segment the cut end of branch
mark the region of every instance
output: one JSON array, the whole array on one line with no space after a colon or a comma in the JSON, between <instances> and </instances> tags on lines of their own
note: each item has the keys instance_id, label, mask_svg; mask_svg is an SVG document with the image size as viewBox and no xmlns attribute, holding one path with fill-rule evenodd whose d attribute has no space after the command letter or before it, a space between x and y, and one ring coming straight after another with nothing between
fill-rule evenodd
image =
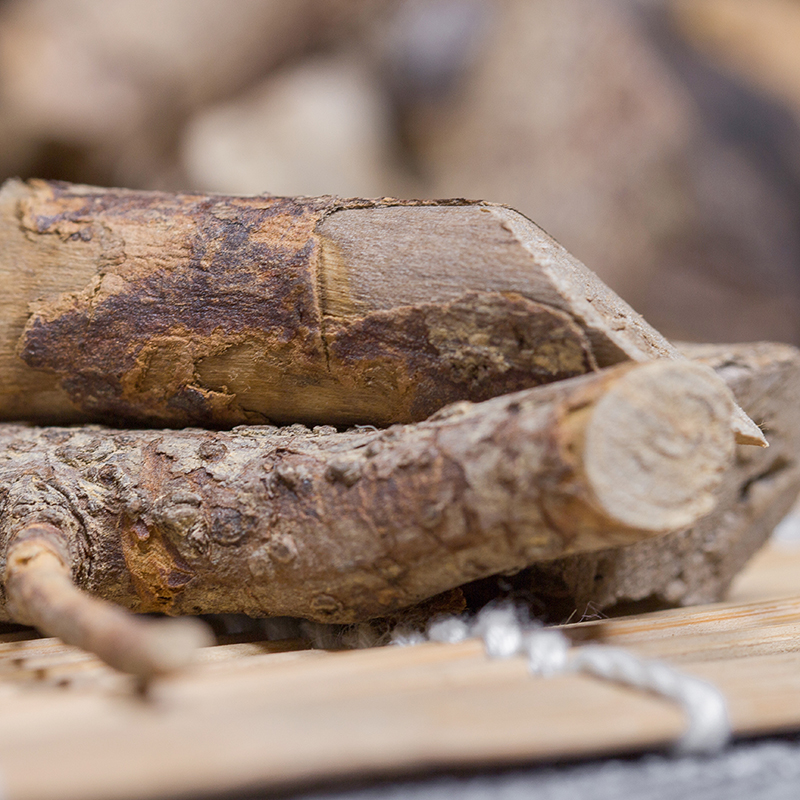
<instances>
[{"instance_id":1,"label":"cut end of branch","mask_svg":"<svg viewBox=\"0 0 800 800\"><path fill-rule=\"evenodd\" d=\"M213 637L205 624L195 619L156 620L140 618L121 608L86 594L73 584L70 570L60 546L58 529L50 525L35 525L23 530L9 548L5 578L8 608L15 621L34 626L42 632L93 653L115 669L146 679L172 672L188 665L199 648L213 643Z\"/></svg>"},{"instance_id":2,"label":"cut end of branch","mask_svg":"<svg viewBox=\"0 0 800 800\"><path fill-rule=\"evenodd\" d=\"M186 667L193 661L198 649L214 644L213 636L205 623L193 618L181 618L161 620L142 620L129 615L133 621L146 627L141 640L142 652L141 662L146 667L134 673L142 676L167 674Z\"/></svg>"},{"instance_id":3,"label":"cut end of branch","mask_svg":"<svg viewBox=\"0 0 800 800\"><path fill-rule=\"evenodd\" d=\"M650 363L629 371L613 385L597 404L587 425L584 446L584 470L596 502L610 518L632 528L656 532L676 530L692 524L712 510L716 504L716 491L733 459L734 439L731 423L736 407L731 393L722 381L708 368L688 362L662 360Z\"/></svg>"}]
</instances>

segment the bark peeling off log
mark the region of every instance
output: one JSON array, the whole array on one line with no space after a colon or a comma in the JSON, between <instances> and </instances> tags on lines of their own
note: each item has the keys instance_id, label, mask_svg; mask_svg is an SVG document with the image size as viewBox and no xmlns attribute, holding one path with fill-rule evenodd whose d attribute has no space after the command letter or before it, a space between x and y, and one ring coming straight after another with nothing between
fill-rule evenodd
<instances>
[{"instance_id":1,"label":"bark peeling off log","mask_svg":"<svg viewBox=\"0 0 800 800\"><path fill-rule=\"evenodd\" d=\"M185 614L219 612L300 616L327 622L352 622L388 614L476 578L519 568L543 558L637 540L691 523L709 510L733 452L733 400L724 384L709 369L686 362L664 360L642 365L626 365L475 404L455 403L425 422L381 431L248 427L229 432L35 428L0 426L1 558L20 531L45 524L62 531L69 548L72 574L79 587L134 610ZM616 485L605 476L621 476Z\"/></svg>"},{"instance_id":2,"label":"bark peeling off log","mask_svg":"<svg viewBox=\"0 0 800 800\"><path fill-rule=\"evenodd\" d=\"M95 242L98 272L84 289L37 305L20 344L19 354L30 367L56 371L73 404L91 413L177 425L190 422L225 426L243 422L367 422L383 424L421 419L457 398L475 400L583 373L595 367L588 341L569 315L509 291L450 293L440 302L426 302L407 309L401 293L388 307L371 309L359 298L366 313L350 318L329 314L319 290L334 279L318 272L320 242L314 230L324 215L336 210L338 201L282 198L239 199L160 195L119 191L72 192L61 187L42 186L22 203L21 225L28 233L60 237L66 257L73 242L82 247Z\"/></svg>"},{"instance_id":3,"label":"bark peeling off log","mask_svg":"<svg viewBox=\"0 0 800 800\"><path fill-rule=\"evenodd\" d=\"M418 420L456 399L476 400L572 376L621 361L676 356L676 350L572 256L524 217L502 206L458 200L440 202L180 195L85 187L39 181L11 182L0 193L0 273L8 269L10 293L0 304L0 417L53 422L130 419L150 424L231 426L254 421L386 424Z\"/></svg>"}]
</instances>

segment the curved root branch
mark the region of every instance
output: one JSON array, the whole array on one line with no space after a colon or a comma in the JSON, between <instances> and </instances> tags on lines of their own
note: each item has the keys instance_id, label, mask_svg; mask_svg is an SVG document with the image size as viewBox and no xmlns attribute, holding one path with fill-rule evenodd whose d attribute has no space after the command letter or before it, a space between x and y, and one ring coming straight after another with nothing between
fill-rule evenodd
<instances>
[{"instance_id":1,"label":"curved root branch","mask_svg":"<svg viewBox=\"0 0 800 800\"><path fill-rule=\"evenodd\" d=\"M8 607L16 621L34 626L42 632L93 653L115 669L146 679L171 672L187 665L192 659L197 648L211 644L213 640L208 629L200 620L186 618L163 620L140 618L121 608L88 595L73 585L71 571L60 547L61 531L50 525L43 524L27 527L9 548L5 578Z\"/></svg>"}]
</instances>

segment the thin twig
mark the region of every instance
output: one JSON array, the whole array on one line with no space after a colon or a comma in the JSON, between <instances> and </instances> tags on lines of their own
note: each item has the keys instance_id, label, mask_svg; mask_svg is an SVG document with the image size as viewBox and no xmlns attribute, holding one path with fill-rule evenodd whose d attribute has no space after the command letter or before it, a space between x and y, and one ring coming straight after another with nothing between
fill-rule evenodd
<instances>
[{"instance_id":1,"label":"thin twig","mask_svg":"<svg viewBox=\"0 0 800 800\"><path fill-rule=\"evenodd\" d=\"M9 609L16 621L34 626L42 632L89 651L114 668L146 680L184 667L191 661L197 648L211 644L212 638L206 625L195 619L156 620L137 617L124 609L88 595L73 584L71 571L59 546L60 531L53 526L43 524L29 527L23 530L9 549L5 581Z\"/></svg>"}]
</instances>

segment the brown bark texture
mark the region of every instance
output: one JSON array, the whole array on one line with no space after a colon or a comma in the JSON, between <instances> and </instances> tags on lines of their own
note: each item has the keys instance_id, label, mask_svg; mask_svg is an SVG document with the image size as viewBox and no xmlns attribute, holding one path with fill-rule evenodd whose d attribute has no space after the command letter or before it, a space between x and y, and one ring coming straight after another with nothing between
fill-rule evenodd
<instances>
[{"instance_id":1,"label":"brown bark texture","mask_svg":"<svg viewBox=\"0 0 800 800\"><path fill-rule=\"evenodd\" d=\"M45 566L58 553L77 587L130 609L180 614L242 612L257 616L288 615L328 622L352 622L386 615L466 582L568 553L631 542L691 524L715 507L717 488L732 460L734 402L725 384L708 368L685 361L661 360L641 365L623 365L475 404L456 402L427 421L383 430L246 426L227 432L195 430L115 430L92 426L73 429L0 425L0 530L3 573L9 583L28 562L14 554L35 531ZM7 585L1 614L9 616Z\"/></svg>"},{"instance_id":2,"label":"brown bark texture","mask_svg":"<svg viewBox=\"0 0 800 800\"><path fill-rule=\"evenodd\" d=\"M626 360L678 357L673 347L588 270L529 220L505 206L459 200L437 202L324 198L232 197L104 189L41 181L9 181L0 192L0 275L7 275L7 290L0 304L0 418L55 422L101 421L227 427L243 423L386 424L421 420L453 400L475 401L585 373ZM734 423L740 436L755 443L761 434L741 413Z\"/></svg>"}]
</instances>

